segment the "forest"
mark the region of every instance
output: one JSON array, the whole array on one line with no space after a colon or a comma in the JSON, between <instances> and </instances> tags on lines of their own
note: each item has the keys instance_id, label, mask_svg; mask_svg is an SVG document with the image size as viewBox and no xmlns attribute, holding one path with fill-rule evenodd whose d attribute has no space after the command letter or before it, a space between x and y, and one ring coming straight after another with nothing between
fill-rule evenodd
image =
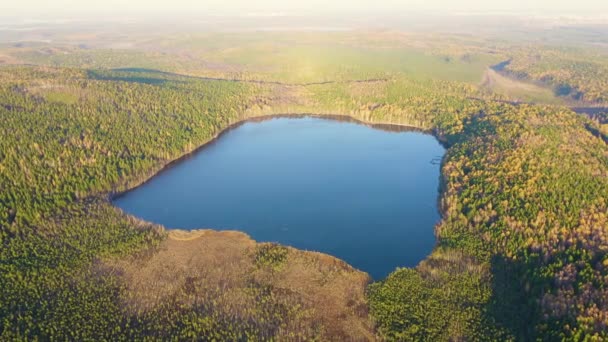
<instances>
[{"instance_id":1,"label":"forest","mask_svg":"<svg viewBox=\"0 0 608 342\"><path fill-rule=\"evenodd\" d=\"M212 46L213 60L232 64L227 70L185 70L186 62L154 53L94 49L42 57L40 47L4 47L3 53L25 62L0 66L0 286L0 340L387 340L391 341L528 340L602 341L608 338L608 155L605 103L608 90L605 54L585 55L574 50L536 49L534 55L525 45L518 49L428 40L428 54L406 46L384 49L394 36L366 36L365 47L344 45L345 36L309 38L326 49L311 49L312 40L294 48L271 35L280 52L266 55L268 42L238 51ZM448 149L441 166L440 206L442 218L435 228L438 243L431 255L414 268L399 268L383 280L371 282L365 274L332 257L273 244L256 243L244 235L200 232L204 242L195 250L182 249L192 237L131 217L110 205L114 195L145 182L172 161L190 153L236 122L260 116L303 113L344 115L369 123L405 124L433 133ZM599 108L594 116L581 115L564 105L515 103L510 94L489 92L478 84L487 68L508 59L504 73L551 86L557 96ZM332 61L326 39L337 39L341 45ZM238 61L249 53L255 61L245 66ZM200 272L184 266L189 265L214 265ZM287 74L294 64L301 73ZM171 47L187 43L173 40Z\"/></svg>"},{"instance_id":2,"label":"forest","mask_svg":"<svg viewBox=\"0 0 608 342\"><path fill-rule=\"evenodd\" d=\"M607 88L608 90L608 65L602 56L580 49L551 48L541 49L524 48L514 53L511 62L505 66L505 71L519 77L543 83L551 87L556 95L577 101L581 101L594 104L606 104L608 100Z\"/></svg>"}]
</instances>

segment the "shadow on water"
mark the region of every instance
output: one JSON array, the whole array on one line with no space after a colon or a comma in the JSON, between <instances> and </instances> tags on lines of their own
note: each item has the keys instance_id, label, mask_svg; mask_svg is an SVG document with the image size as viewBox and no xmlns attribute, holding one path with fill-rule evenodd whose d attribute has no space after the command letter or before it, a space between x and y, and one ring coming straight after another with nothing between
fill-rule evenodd
<instances>
[{"instance_id":1,"label":"shadow on water","mask_svg":"<svg viewBox=\"0 0 608 342\"><path fill-rule=\"evenodd\" d=\"M376 279L381 279L397 267L414 267L431 251L436 241L432 229L440 218L436 202L440 176L439 163L445 151L438 140L427 134L399 134L426 132L412 127L384 124L367 124L343 115L317 115L304 113L258 117L236 123L219 132L206 144L180 159L170 163L156 174L150 174L146 185L112 196L111 201L127 213L171 228L192 229L207 228L244 231L257 241L274 242L333 255L366 272Z\"/></svg>"},{"instance_id":2,"label":"shadow on water","mask_svg":"<svg viewBox=\"0 0 608 342\"><path fill-rule=\"evenodd\" d=\"M368 123L345 115L331 114L323 114L304 113L300 114L283 114L271 115L253 118L248 119L237 124L237 125L241 125L247 122L262 122L278 118L294 118L298 119L305 118L312 118L348 123L353 123L375 129L387 132L399 133L408 132L431 133L427 130L425 130L412 126L383 123ZM236 128L237 126L230 128Z\"/></svg>"},{"instance_id":3,"label":"shadow on water","mask_svg":"<svg viewBox=\"0 0 608 342\"><path fill-rule=\"evenodd\" d=\"M144 182L132 188L122 191L113 190L109 195L109 200L114 201L122 197L128 193L144 185L157 176L168 171L179 164L196 156L199 152L216 144L221 137L247 123L258 123L268 121L275 119L288 118L296 119L309 118L348 123L352 123L391 133L417 132L418 133L433 134L430 131L411 126L403 125L380 123L369 123L361 121L345 115L331 114L321 114L303 113L301 114L277 114L248 118L235 123L217 133L214 138L205 143L188 153L168 163L152 177ZM431 160L431 164L440 165L441 157L436 157ZM447 149L446 145L441 139L437 139L440 144Z\"/></svg>"}]
</instances>

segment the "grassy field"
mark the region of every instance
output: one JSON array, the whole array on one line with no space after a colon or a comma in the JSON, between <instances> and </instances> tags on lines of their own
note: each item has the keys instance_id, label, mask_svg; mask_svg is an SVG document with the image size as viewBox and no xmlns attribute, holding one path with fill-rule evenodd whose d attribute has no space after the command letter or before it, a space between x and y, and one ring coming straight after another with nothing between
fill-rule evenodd
<instances>
[{"instance_id":1,"label":"grassy field","mask_svg":"<svg viewBox=\"0 0 608 342\"><path fill-rule=\"evenodd\" d=\"M172 325L166 320L175 306L170 304L178 302L182 310L205 310L211 318L202 324L207 325L206 336L215 336L220 339L232 339L220 333L226 325L233 324L237 329L233 332L238 334L239 324L250 324L249 330L266 331L266 338L275 338L281 340L308 339L345 340L373 340L375 336L368 314L365 290L369 279L367 275L352 268L342 261L324 254L307 252L271 244L259 244L241 232L220 232L208 230L190 232L172 231L156 250L142 253L132 258L107 261L103 267L119 274L127 286L121 298L127 312L153 312L161 317L150 315L147 324Z\"/></svg>"},{"instance_id":2,"label":"grassy field","mask_svg":"<svg viewBox=\"0 0 608 342\"><path fill-rule=\"evenodd\" d=\"M567 105L567 101L563 98L556 97L553 90L548 87L538 85L531 82L527 82L508 77L490 68L488 68L485 73L480 87L487 89L492 92L503 95L512 100L518 102L563 105Z\"/></svg>"},{"instance_id":3,"label":"grassy field","mask_svg":"<svg viewBox=\"0 0 608 342\"><path fill-rule=\"evenodd\" d=\"M331 34L307 33L260 33L256 34L220 34L190 37L161 37L143 42L130 49L84 49L73 45L51 46L41 43L18 46L5 46L1 51L7 56L6 63L20 61L24 63L85 68L138 68L155 69L199 76L277 81L288 83L306 83L381 78L403 75L412 78L426 78L477 83L481 80L487 66L500 62L500 57L480 50L475 46L455 48L456 40L447 45L435 37L428 37L430 41L423 41L423 37L382 34L372 35L335 33Z\"/></svg>"}]
</instances>

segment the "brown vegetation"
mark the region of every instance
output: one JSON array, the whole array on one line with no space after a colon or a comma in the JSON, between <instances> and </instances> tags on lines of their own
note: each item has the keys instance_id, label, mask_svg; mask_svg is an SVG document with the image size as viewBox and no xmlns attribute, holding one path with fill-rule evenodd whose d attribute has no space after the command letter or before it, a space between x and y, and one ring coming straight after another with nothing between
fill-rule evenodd
<instances>
[{"instance_id":1,"label":"brown vegetation","mask_svg":"<svg viewBox=\"0 0 608 342\"><path fill-rule=\"evenodd\" d=\"M368 317L365 289L370 279L365 273L356 270L336 258L319 253L302 251L270 244L259 244L243 233L230 231L220 232L209 230L190 231L171 231L168 236L155 251L141 254L125 260L108 261L107 264L126 286L121 297L125 310L132 315L143 315L169 302L177 302L181 309L191 309L200 301L213 302L213 310L236 321L253 321L262 326L266 324L279 324L273 337L282 339L298 336L304 338L319 338L323 340L374 340L373 327ZM275 317L275 322L264 322L257 313L265 303L260 298L260 288L269 291L275 312L286 313L283 317ZM260 253L269 253L274 249L285 249L284 258L275 259L271 262L260 262Z\"/></svg>"}]
</instances>

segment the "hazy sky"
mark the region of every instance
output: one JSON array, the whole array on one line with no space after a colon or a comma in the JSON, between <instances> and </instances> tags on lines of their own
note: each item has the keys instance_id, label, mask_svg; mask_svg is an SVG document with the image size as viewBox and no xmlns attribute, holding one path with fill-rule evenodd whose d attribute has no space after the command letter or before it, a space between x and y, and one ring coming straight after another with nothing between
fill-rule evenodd
<instances>
[{"instance_id":1,"label":"hazy sky","mask_svg":"<svg viewBox=\"0 0 608 342\"><path fill-rule=\"evenodd\" d=\"M608 0L465 0L0 0L0 15L12 16L45 15L66 15L78 13L99 14L118 14L150 13L159 14L173 12L180 12L194 14L212 14L216 13L233 14L284 12L288 13L321 12L364 12L368 11L379 12L402 13L427 10L449 12L493 12L498 11L546 13L578 13L582 12L595 13L608 13Z\"/></svg>"}]
</instances>

